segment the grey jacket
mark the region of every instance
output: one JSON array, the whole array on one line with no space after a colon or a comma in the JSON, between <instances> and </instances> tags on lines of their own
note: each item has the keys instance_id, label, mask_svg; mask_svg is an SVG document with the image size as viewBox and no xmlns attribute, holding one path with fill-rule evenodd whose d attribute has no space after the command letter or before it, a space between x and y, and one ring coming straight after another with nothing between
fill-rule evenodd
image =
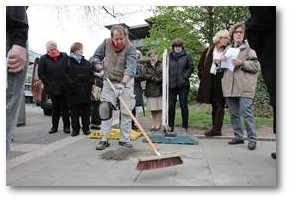
<instances>
[{"instance_id":1,"label":"grey jacket","mask_svg":"<svg viewBox=\"0 0 290 200\"><path fill-rule=\"evenodd\" d=\"M224 97L243 97L254 98L257 82L258 70L260 70L260 64L257 58L256 52L252 49L251 49L247 43L243 43L245 44L240 45L240 51L237 59L244 61L244 66L240 68L236 68L233 72L229 70L228 69L224 71L224 74L222 80L222 88ZM229 45L226 50L231 47Z\"/></svg>"}]
</instances>

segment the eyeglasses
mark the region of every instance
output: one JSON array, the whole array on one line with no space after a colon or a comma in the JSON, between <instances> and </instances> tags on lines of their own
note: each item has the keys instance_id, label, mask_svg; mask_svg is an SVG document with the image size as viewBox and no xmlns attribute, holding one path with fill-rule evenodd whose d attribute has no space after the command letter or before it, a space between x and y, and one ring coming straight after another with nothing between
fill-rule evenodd
<instances>
[{"instance_id":1,"label":"eyeglasses","mask_svg":"<svg viewBox=\"0 0 290 200\"><path fill-rule=\"evenodd\" d=\"M231 39L228 37L220 37L223 39Z\"/></svg>"},{"instance_id":2,"label":"eyeglasses","mask_svg":"<svg viewBox=\"0 0 290 200\"><path fill-rule=\"evenodd\" d=\"M244 31L234 31L235 35L236 34L240 33L238 34L244 34Z\"/></svg>"}]
</instances>

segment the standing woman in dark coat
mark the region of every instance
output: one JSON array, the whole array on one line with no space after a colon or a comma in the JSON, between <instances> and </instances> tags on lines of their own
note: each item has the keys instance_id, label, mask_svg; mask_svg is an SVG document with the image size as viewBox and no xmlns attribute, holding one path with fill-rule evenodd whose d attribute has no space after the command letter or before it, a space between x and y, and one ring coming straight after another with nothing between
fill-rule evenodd
<instances>
[{"instance_id":1,"label":"standing woman in dark coat","mask_svg":"<svg viewBox=\"0 0 290 200\"><path fill-rule=\"evenodd\" d=\"M188 124L188 114L189 116L187 101L190 85L189 79L194 70L193 65L192 59L189 54L185 51L183 43L181 39L178 38L173 40L172 45L172 51L169 55L169 123L170 131L173 132L174 130L175 111L177 99L177 94L179 99L182 117L182 127L184 132L187 132Z\"/></svg>"},{"instance_id":2,"label":"standing woman in dark coat","mask_svg":"<svg viewBox=\"0 0 290 200\"><path fill-rule=\"evenodd\" d=\"M148 55L150 59L144 66L144 79L146 80L145 95L147 98L147 106L149 110L151 110L152 117L153 121L152 127L151 127L150 131L157 131L161 129L161 125L162 121L161 122L162 112L162 63L157 58L157 53L154 51L149 51Z\"/></svg>"},{"instance_id":3,"label":"standing woman in dark coat","mask_svg":"<svg viewBox=\"0 0 290 200\"><path fill-rule=\"evenodd\" d=\"M229 41L229 32L226 30L219 30L213 38L213 44L204 50L200 59L198 67L198 76L200 80L199 88L197 97L197 101L201 103L206 103L212 105L212 126L211 130L205 132L205 136L218 136L222 135L221 131L223 123L224 113L225 98L223 96L222 88L221 84L221 80L223 76L223 72L220 68L220 58L224 53L225 48Z\"/></svg>"},{"instance_id":4,"label":"standing woman in dark coat","mask_svg":"<svg viewBox=\"0 0 290 200\"><path fill-rule=\"evenodd\" d=\"M69 59L69 63L66 69L67 83L68 81L67 87L68 87L67 91L68 103L70 107L71 115L71 119L73 131L71 136L75 136L79 135L80 127L79 121L79 117L81 117L83 134L87 135L90 134L90 113L91 93L91 89L94 79L92 70L90 62L88 61L82 56L83 52L83 47L82 43L75 42L71 47Z\"/></svg>"},{"instance_id":5,"label":"standing woman in dark coat","mask_svg":"<svg viewBox=\"0 0 290 200\"><path fill-rule=\"evenodd\" d=\"M55 41L48 41L46 45L47 50L47 54L41 56L39 63L38 75L44 84L44 89L46 93L51 95L53 107L52 112L52 127L48 133L52 134L58 131L58 128L60 116L62 116L63 123L64 127L64 133L70 133L70 129L69 110L66 99L65 94L64 88L65 82L65 69L68 62L68 58L67 54L63 52L59 52L57 45Z\"/></svg>"}]
</instances>

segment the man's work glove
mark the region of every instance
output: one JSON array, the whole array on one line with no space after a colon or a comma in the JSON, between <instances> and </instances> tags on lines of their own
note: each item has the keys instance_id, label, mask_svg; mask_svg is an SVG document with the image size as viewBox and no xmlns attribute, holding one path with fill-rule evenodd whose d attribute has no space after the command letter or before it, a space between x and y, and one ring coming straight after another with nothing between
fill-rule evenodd
<instances>
[{"instance_id":1,"label":"man's work glove","mask_svg":"<svg viewBox=\"0 0 290 200\"><path fill-rule=\"evenodd\" d=\"M125 84L121 83L119 83L115 85L115 93L118 98L123 92L125 88Z\"/></svg>"}]
</instances>

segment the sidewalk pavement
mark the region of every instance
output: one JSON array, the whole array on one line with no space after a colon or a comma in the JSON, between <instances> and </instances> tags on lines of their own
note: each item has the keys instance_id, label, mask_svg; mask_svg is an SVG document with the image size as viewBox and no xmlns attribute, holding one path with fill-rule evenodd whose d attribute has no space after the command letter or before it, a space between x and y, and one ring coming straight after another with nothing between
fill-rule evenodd
<instances>
[{"instance_id":1,"label":"sidewalk pavement","mask_svg":"<svg viewBox=\"0 0 290 200\"><path fill-rule=\"evenodd\" d=\"M9 186L276 186L277 182L277 162L270 157L271 152L276 151L276 143L273 138L270 140L260 137L257 144L257 149L253 151L247 150L247 143L233 146L227 144L227 136L218 137L222 139L206 138L201 135L195 134L199 139L199 145L157 144L161 154L165 155L169 153L176 152L180 154L184 164L176 166L139 172L135 168L138 162L138 158L153 155L147 143L142 142L143 138L133 141L134 149L131 154L127 159L119 161L111 160L103 160L100 156L104 151L96 151L95 147L98 140L93 139L89 139L83 135L72 137L64 133L60 130L55 134L47 134L51 121L49 116L44 116L38 107L27 105L26 112L27 121L26 126L17 128L11 148L11 152L7 153L6 164L6 185ZM111 145L109 150L118 148L118 141L110 140ZM151 127L143 124L145 120L141 120L142 123L146 129Z\"/></svg>"}]
</instances>

